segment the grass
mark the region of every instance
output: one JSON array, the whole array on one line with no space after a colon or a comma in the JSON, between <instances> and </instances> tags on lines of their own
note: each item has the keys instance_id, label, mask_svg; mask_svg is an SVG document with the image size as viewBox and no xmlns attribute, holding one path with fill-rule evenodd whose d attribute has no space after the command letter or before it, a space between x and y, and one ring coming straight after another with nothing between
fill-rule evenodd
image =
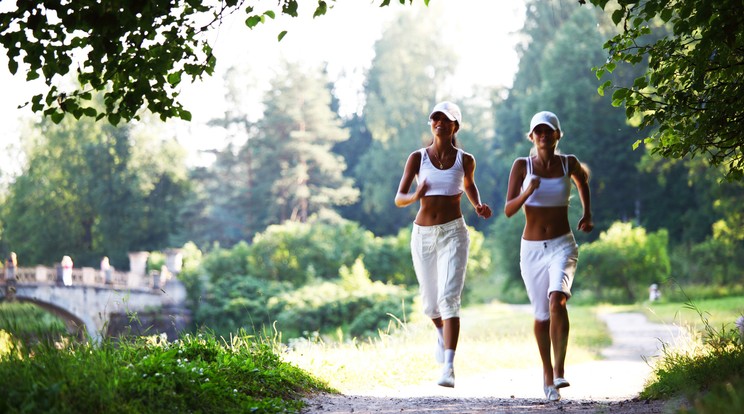
<instances>
[{"instance_id":1,"label":"grass","mask_svg":"<svg viewBox=\"0 0 744 414\"><path fill-rule=\"evenodd\" d=\"M53 412L60 413L102 412L113 413L170 413L177 412L242 413L248 412L267 413L297 412L304 404L301 398L309 393L335 391L322 381L280 359L273 344L248 335L238 335L224 341L208 334L188 335L170 344L157 336L122 342L107 341L98 346L83 344L39 344L32 349L17 349L0 358L0 376L8 386L0 387L0 412L21 413Z\"/></svg>"},{"instance_id":2,"label":"grass","mask_svg":"<svg viewBox=\"0 0 744 414\"><path fill-rule=\"evenodd\" d=\"M659 320L688 327L694 339L687 348L665 348L661 357L654 367L654 376L640 395L643 398L663 398L684 397L690 405L681 412L702 413L744 412L744 335L735 325L735 321L744 314L744 297L702 300L696 303L689 301L683 304L662 303L649 306L644 310Z\"/></svg>"}]
</instances>

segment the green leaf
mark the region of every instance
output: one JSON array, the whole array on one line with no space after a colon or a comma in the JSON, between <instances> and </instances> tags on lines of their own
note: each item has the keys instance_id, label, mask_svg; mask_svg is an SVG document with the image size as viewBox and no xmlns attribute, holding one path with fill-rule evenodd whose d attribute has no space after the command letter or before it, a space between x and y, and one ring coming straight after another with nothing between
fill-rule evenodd
<instances>
[{"instance_id":1,"label":"green leaf","mask_svg":"<svg viewBox=\"0 0 744 414\"><path fill-rule=\"evenodd\" d=\"M33 96L31 100L32 104L32 108L31 108L33 112L38 112L42 110L43 110L44 106L41 102L42 98L43 98L42 94L38 94Z\"/></svg>"},{"instance_id":2,"label":"green leaf","mask_svg":"<svg viewBox=\"0 0 744 414\"><path fill-rule=\"evenodd\" d=\"M618 25L622 20L625 14L623 9L618 9L612 13L612 20L614 24Z\"/></svg>"},{"instance_id":3,"label":"green leaf","mask_svg":"<svg viewBox=\"0 0 744 414\"><path fill-rule=\"evenodd\" d=\"M324 15L327 11L327 5L325 1L319 1L316 9L313 15L314 18L317 17Z\"/></svg>"},{"instance_id":4,"label":"green leaf","mask_svg":"<svg viewBox=\"0 0 744 414\"><path fill-rule=\"evenodd\" d=\"M180 110L178 116L182 119L186 121L191 121L192 119L192 115L189 111L185 110Z\"/></svg>"},{"instance_id":5,"label":"green leaf","mask_svg":"<svg viewBox=\"0 0 744 414\"><path fill-rule=\"evenodd\" d=\"M58 112L56 111L51 114L51 118L52 120L55 124L59 124L63 119L65 115L65 113L63 112Z\"/></svg>"},{"instance_id":6,"label":"green leaf","mask_svg":"<svg viewBox=\"0 0 744 414\"><path fill-rule=\"evenodd\" d=\"M121 116L117 113L112 113L108 114L108 121L114 126L118 125L121 119Z\"/></svg>"},{"instance_id":7,"label":"green leaf","mask_svg":"<svg viewBox=\"0 0 744 414\"><path fill-rule=\"evenodd\" d=\"M648 86L648 81L646 77L645 76L641 76L636 78L633 83L633 87L638 89L642 89Z\"/></svg>"},{"instance_id":8,"label":"green leaf","mask_svg":"<svg viewBox=\"0 0 744 414\"><path fill-rule=\"evenodd\" d=\"M11 74L15 74L16 73L18 68L18 64L14 59L10 59L8 63L8 67Z\"/></svg>"},{"instance_id":9,"label":"green leaf","mask_svg":"<svg viewBox=\"0 0 744 414\"><path fill-rule=\"evenodd\" d=\"M179 71L180 72L175 72L168 75L167 78L168 81L171 86L175 86L178 85L181 81L181 72Z\"/></svg>"},{"instance_id":10,"label":"green leaf","mask_svg":"<svg viewBox=\"0 0 744 414\"><path fill-rule=\"evenodd\" d=\"M285 1L282 7L282 12L293 17L297 17L298 15L297 8L298 10L298 2L295 0L285 0Z\"/></svg>"},{"instance_id":11,"label":"green leaf","mask_svg":"<svg viewBox=\"0 0 744 414\"><path fill-rule=\"evenodd\" d=\"M254 15L249 17L248 17L245 22L246 26L250 28L252 28L262 22L262 18L263 17Z\"/></svg>"},{"instance_id":12,"label":"green leaf","mask_svg":"<svg viewBox=\"0 0 744 414\"><path fill-rule=\"evenodd\" d=\"M598 93L600 96L604 96L604 90L609 87L611 86L612 82L608 80L601 85L600 85L598 89Z\"/></svg>"},{"instance_id":13,"label":"green leaf","mask_svg":"<svg viewBox=\"0 0 744 414\"><path fill-rule=\"evenodd\" d=\"M275 19L275 12L271 10L269 10L265 12L264 15L270 17L271 19Z\"/></svg>"},{"instance_id":14,"label":"green leaf","mask_svg":"<svg viewBox=\"0 0 744 414\"><path fill-rule=\"evenodd\" d=\"M626 98L627 96L627 90L623 88L622 88L615 90L615 91L612 96L612 105L616 107L620 106Z\"/></svg>"},{"instance_id":15,"label":"green leaf","mask_svg":"<svg viewBox=\"0 0 744 414\"><path fill-rule=\"evenodd\" d=\"M286 36L287 32L285 29L284 31L280 32L280 34L278 36L278 41L280 41Z\"/></svg>"},{"instance_id":16,"label":"green leaf","mask_svg":"<svg viewBox=\"0 0 744 414\"><path fill-rule=\"evenodd\" d=\"M667 8L663 10L662 11L660 15L661 19L665 22L668 22L671 18L673 16L673 12L671 8Z\"/></svg>"}]
</instances>

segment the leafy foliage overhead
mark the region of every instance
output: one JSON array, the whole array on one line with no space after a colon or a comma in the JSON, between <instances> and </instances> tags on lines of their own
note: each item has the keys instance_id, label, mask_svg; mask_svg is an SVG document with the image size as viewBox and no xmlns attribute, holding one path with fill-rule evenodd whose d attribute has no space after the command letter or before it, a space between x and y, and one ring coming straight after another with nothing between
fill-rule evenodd
<instances>
[{"instance_id":1,"label":"leafy foliage overhead","mask_svg":"<svg viewBox=\"0 0 744 414\"><path fill-rule=\"evenodd\" d=\"M603 9L613 7L612 20L623 29L619 34L606 42L604 47L609 53L607 63L594 69L599 78L613 71L619 63L636 64L647 61L648 69L644 75L636 78L631 85L618 85L613 94L613 105L625 105L627 118L638 122L641 128L658 127L650 130L646 142L654 145L652 151L665 157L676 158L701 155L713 165L723 165L727 180L742 180L744 173L741 131L744 126L744 83L740 80L744 69L744 21L741 17L741 1L723 0L714 2L703 0L648 0L644 1L620 0L609 4L608 0L591 0L592 4ZM613 81L606 81L599 89L601 94L612 85Z\"/></svg>"},{"instance_id":2,"label":"leafy foliage overhead","mask_svg":"<svg viewBox=\"0 0 744 414\"><path fill-rule=\"evenodd\" d=\"M42 112L58 124L68 112L76 118L88 116L98 119L106 118L113 124L138 118L140 111L145 108L165 119L176 117L190 121L191 115L178 101L177 87L185 77L193 79L212 74L217 62L205 34L219 26L225 17L242 9L246 15L245 26L253 28L278 14L298 17L299 0L279 0L273 8L256 11L256 1L238 0L207 2L200 0L53 0L44 2L17 1L15 10L0 13L0 43L7 51L9 72L16 74L22 63L27 66L26 81L43 78L47 86L46 93L32 96L31 107L34 112ZM74 70L79 86L72 90L63 90L57 85L59 77L67 75ZM323 16L336 0L318 0L312 17ZM105 92L105 109L99 109L90 104L94 91ZM388 6L391 0L382 0L380 6ZM281 32L277 37L280 41L287 32ZM403 5L407 0L398 0Z\"/></svg>"}]
</instances>

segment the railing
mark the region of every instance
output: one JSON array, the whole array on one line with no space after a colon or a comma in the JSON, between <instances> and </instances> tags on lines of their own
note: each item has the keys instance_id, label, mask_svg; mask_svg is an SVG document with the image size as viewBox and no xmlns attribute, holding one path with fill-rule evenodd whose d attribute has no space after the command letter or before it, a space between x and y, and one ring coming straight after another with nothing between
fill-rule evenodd
<instances>
[{"instance_id":1,"label":"railing","mask_svg":"<svg viewBox=\"0 0 744 414\"><path fill-rule=\"evenodd\" d=\"M146 276L139 275L132 273L112 270L108 271L98 270L92 267L72 268L72 285L98 286L116 288L146 288L159 289L161 285L161 277L160 272L152 272ZM60 270L43 266L31 268L4 269L0 274L0 284L4 284L7 279L15 279L16 283L27 284L62 284Z\"/></svg>"}]
</instances>

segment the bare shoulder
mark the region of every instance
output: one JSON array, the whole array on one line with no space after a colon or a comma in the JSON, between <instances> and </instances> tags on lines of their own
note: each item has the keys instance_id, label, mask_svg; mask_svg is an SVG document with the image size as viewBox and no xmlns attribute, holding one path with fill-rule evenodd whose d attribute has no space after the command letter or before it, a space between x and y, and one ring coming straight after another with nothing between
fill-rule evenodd
<instances>
[{"instance_id":1,"label":"bare shoulder","mask_svg":"<svg viewBox=\"0 0 744 414\"><path fill-rule=\"evenodd\" d=\"M408 161L411 162L420 162L420 161L422 157L421 148L410 153L408 157Z\"/></svg>"},{"instance_id":2,"label":"bare shoulder","mask_svg":"<svg viewBox=\"0 0 744 414\"><path fill-rule=\"evenodd\" d=\"M581 163L579 160L575 155L571 154L569 154L565 155L568 163L568 168L570 172L574 172L578 171L581 167Z\"/></svg>"},{"instance_id":3,"label":"bare shoulder","mask_svg":"<svg viewBox=\"0 0 744 414\"><path fill-rule=\"evenodd\" d=\"M512 167L512 171L526 171L527 159L526 157L519 157L514 160Z\"/></svg>"},{"instance_id":4,"label":"bare shoulder","mask_svg":"<svg viewBox=\"0 0 744 414\"><path fill-rule=\"evenodd\" d=\"M475 162L475 157L471 154L461 149L458 150L462 153L462 158L463 162Z\"/></svg>"}]
</instances>

